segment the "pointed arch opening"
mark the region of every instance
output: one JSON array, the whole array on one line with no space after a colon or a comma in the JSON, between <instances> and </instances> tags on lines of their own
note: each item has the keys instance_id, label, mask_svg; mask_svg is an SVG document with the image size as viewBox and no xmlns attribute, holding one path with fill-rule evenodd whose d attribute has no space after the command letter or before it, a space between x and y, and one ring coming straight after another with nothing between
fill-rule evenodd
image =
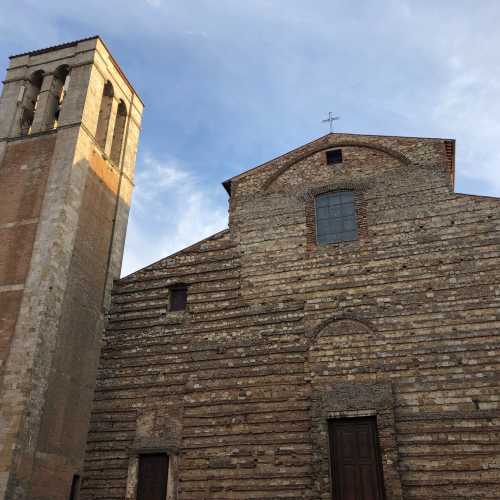
<instances>
[{"instance_id":1,"label":"pointed arch opening","mask_svg":"<svg viewBox=\"0 0 500 500\"><path fill-rule=\"evenodd\" d=\"M96 141L103 151L105 148L108 132L114 94L114 89L111 82L107 81L104 86L101 101L96 132Z\"/></svg>"},{"instance_id":2,"label":"pointed arch opening","mask_svg":"<svg viewBox=\"0 0 500 500\"><path fill-rule=\"evenodd\" d=\"M125 103L121 99L118 106L114 129L111 150L111 159L115 164L119 164L122 151L125 127L127 115L127 109Z\"/></svg>"},{"instance_id":3,"label":"pointed arch opening","mask_svg":"<svg viewBox=\"0 0 500 500\"><path fill-rule=\"evenodd\" d=\"M33 72L24 88L24 95L22 99L22 109L20 118L19 131L21 135L30 135L39 99L44 76L44 72L40 70Z\"/></svg>"}]
</instances>

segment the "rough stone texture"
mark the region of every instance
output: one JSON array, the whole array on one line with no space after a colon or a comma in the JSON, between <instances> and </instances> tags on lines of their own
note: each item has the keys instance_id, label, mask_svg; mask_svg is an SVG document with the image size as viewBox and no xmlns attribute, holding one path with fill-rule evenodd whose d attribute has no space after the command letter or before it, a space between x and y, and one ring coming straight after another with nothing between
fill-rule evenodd
<instances>
[{"instance_id":1,"label":"rough stone texture","mask_svg":"<svg viewBox=\"0 0 500 500\"><path fill-rule=\"evenodd\" d=\"M176 459L176 468L169 473L169 499L331 499L326 429L327 418L376 414L387 499L497 499L500 485L500 383L498 359L500 347L500 203L499 199L453 193L453 140L331 134L232 179L229 229L116 282L101 357L87 449L82 499L135 499L138 451L165 449ZM315 244L311 196L326 189L353 189L356 194L363 227L359 240L320 247ZM188 307L185 313L167 312L168 287L178 283L189 284ZM332 167L325 164L324 149L342 146L344 163Z\"/></svg>"},{"instance_id":2,"label":"rough stone texture","mask_svg":"<svg viewBox=\"0 0 500 500\"><path fill-rule=\"evenodd\" d=\"M131 190L142 104L99 38L93 38L12 57L0 102L0 309L0 500L60 500L68 498L73 475L81 474L81 470L108 292L113 278L119 275ZM109 150L100 150L94 139L103 85L108 79L115 85L115 98L123 100L129 109L121 160L116 164L108 160ZM31 134L21 137L19 124L21 103L16 102L22 87L27 85L31 74L42 69L45 74ZM48 93L54 72L62 63L69 65L71 78L56 129L46 129L50 121Z\"/></svg>"}]
</instances>

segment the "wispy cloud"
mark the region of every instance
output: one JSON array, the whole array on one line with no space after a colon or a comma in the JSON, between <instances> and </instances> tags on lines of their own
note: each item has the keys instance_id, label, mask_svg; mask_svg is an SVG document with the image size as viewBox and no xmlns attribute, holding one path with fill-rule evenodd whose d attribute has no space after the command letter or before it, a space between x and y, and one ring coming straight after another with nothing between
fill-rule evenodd
<instances>
[{"instance_id":1,"label":"wispy cloud","mask_svg":"<svg viewBox=\"0 0 500 500\"><path fill-rule=\"evenodd\" d=\"M427 49L435 61L439 61L440 83L434 90L434 106L430 108L429 119L430 126L440 134L457 138L457 158L458 188L462 191L474 193L479 189L479 194L500 195L500 149L497 142L500 132L500 66L491 62L496 60L500 45L500 33L497 28L497 21L500 10L497 2L484 1L478 8L468 11L449 9L440 13L448 19L444 25L434 16L430 22L431 38L436 42L432 45L427 41ZM424 19L424 13L420 10L418 14L419 19Z\"/></svg>"},{"instance_id":2,"label":"wispy cloud","mask_svg":"<svg viewBox=\"0 0 500 500\"><path fill-rule=\"evenodd\" d=\"M223 209L224 195L220 186L207 186L186 166L176 159L159 159L148 153L140 162L128 231L122 274L126 275L223 229L227 226L227 211Z\"/></svg>"}]
</instances>

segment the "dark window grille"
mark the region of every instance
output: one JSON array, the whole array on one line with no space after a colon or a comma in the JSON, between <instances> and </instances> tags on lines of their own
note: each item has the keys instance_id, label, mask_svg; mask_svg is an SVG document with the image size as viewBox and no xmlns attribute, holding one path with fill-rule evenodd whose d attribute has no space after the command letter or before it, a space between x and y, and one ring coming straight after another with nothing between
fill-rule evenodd
<instances>
[{"instance_id":1,"label":"dark window grille","mask_svg":"<svg viewBox=\"0 0 500 500\"><path fill-rule=\"evenodd\" d=\"M178 311L185 310L187 303L187 286L176 286L171 288L170 287L169 296L170 294L169 301L169 311Z\"/></svg>"},{"instance_id":2,"label":"dark window grille","mask_svg":"<svg viewBox=\"0 0 500 500\"><path fill-rule=\"evenodd\" d=\"M315 200L316 218L316 240L320 245L345 241L349 241L357 239L357 229L356 212L354 194L348 191L341 191L343 192L327 193L317 196Z\"/></svg>"},{"instance_id":3,"label":"dark window grille","mask_svg":"<svg viewBox=\"0 0 500 500\"><path fill-rule=\"evenodd\" d=\"M342 158L342 150L340 149L333 149L335 150L330 150L326 152L326 160L328 165L340 163L343 161Z\"/></svg>"}]
</instances>

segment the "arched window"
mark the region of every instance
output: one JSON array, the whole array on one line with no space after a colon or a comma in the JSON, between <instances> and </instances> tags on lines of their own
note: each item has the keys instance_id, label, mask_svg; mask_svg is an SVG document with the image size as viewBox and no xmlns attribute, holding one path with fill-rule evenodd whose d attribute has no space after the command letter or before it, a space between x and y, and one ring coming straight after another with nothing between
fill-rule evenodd
<instances>
[{"instance_id":1,"label":"arched window","mask_svg":"<svg viewBox=\"0 0 500 500\"><path fill-rule=\"evenodd\" d=\"M57 68L55 72L49 97L49 101L47 104L47 129L57 128L62 104L68 89L70 78L70 71L69 66L64 65Z\"/></svg>"},{"instance_id":2,"label":"arched window","mask_svg":"<svg viewBox=\"0 0 500 500\"><path fill-rule=\"evenodd\" d=\"M112 84L108 81L104 86L100 107L96 132L96 140L99 146L104 150L105 148L109 125L109 122L111 114L114 91Z\"/></svg>"},{"instance_id":3,"label":"arched window","mask_svg":"<svg viewBox=\"0 0 500 500\"><path fill-rule=\"evenodd\" d=\"M126 120L127 114L127 109L125 103L121 100L120 100L117 111L117 114L115 123L110 157L115 164L119 163L121 154L124 134Z\"/></svg>"},{"instance_id":4,"label":"arched window","mask_svg":"<svg viewBox=\"0 0 500 500\"><path fill-rule=\"evenodd\" d=\"M322 244L335 243L343 241L348 241L357 239L357 226L355 201L353 192L347 191L323 193L315 198L316 223L316 240L318 244Z\"/></svg>"},{"instance_id":5,"label":"arched window","mask_svg":"<svg viewBox=\"0 0 500 500\"><path fill-rule=\"evenodd\" d=\"M44 73L41 69L32 74L24 89L24 95L22 101L22 108L20 120L20 134L25 135L30 134L35 114L42 85Z\"/></svg>"}]
</instances>

